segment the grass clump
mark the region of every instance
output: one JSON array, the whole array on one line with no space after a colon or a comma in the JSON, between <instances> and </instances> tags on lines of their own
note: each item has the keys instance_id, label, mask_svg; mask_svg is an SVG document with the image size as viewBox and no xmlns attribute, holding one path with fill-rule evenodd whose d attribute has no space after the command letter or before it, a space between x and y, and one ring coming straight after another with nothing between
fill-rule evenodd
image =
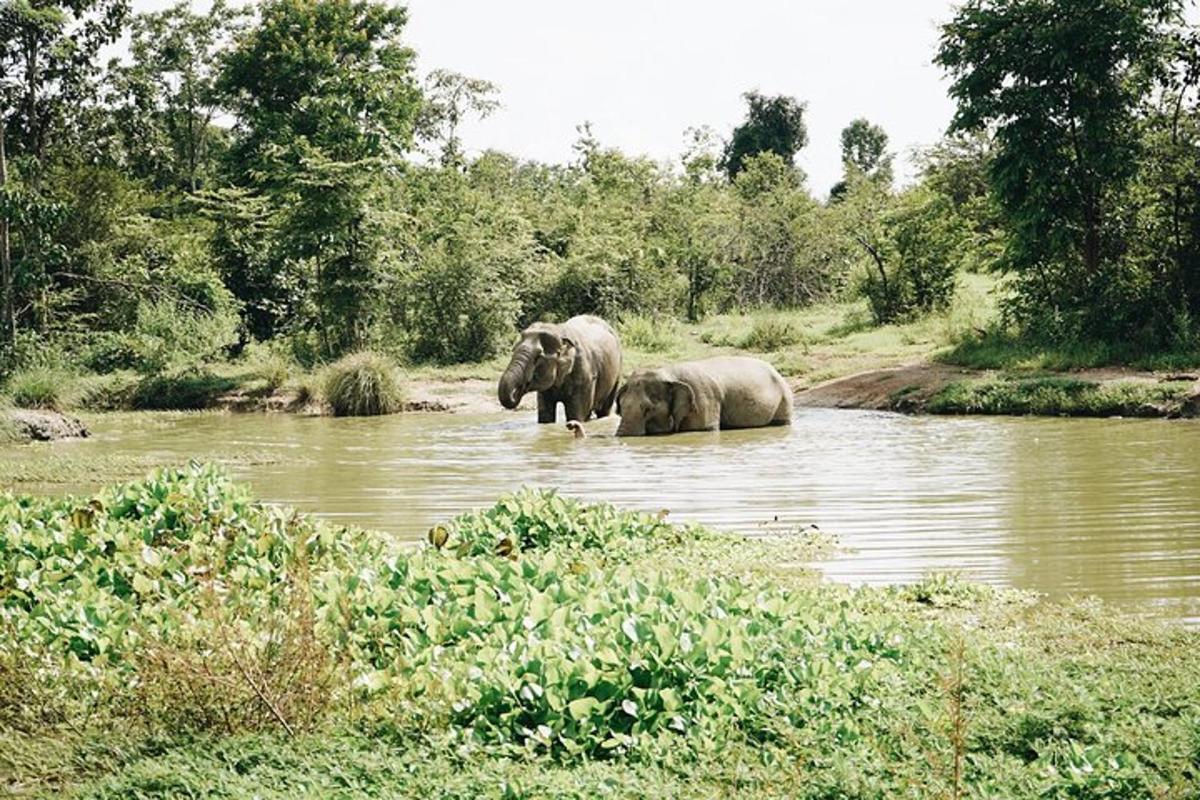
<instances>
[{"instance_id":1,"label":"grass clump","mask_svg":"<svg viewBox=\"0 0 1200 800\"><path fill-rule=\"evenodd\" d=\"M328 368L322 389L325 401L336 416L370 416L394 413L403 408L404 396L396 368L386 357L368 351L364 351L343 357Z\"/></svg>"},{"instance_id":2,"label":"grass clump","mask_svg":"<svg viewBox=\"0 0 1200 800\"><path fill-rule=\"evenodd\" d=\"M952 383L930 398L926 406L929 413L944 414L1042 415L1097 417L1112 416L1157 417L1180 414L1191 397L1193 387L1186 382L1121 381L1106 383L1059 377L962 381Z\"/></svg>"},{"instance_id":3,"label":"grass clump","mask_svg":"<svg viewBox=\"0 0 1200 800\"><path fill-rule=\"evenodd\" d=\"M7 381L6 390L13 404L19 408L62 411L72 407L77 399L75 389L75 376L63 370L45 367L38 367L14 373Z\"/></svg>"},{"instance_id":4,"label":"grass clump","mask_svg":"<svg viewBox=\"0 0 1200 800\"><path fill-rule=\"evenodd\" d=\"M797 323L784 317L763 316L755 318L749 332L739 340L738 346L745 349L761 352L772 352L803 343L805 338L803 332Z\"/></svg>"},{"instance_id":5,"label":"grass clump","mask_svg":"<svg viewBox=\"0 0 1200 800\"><path fill-rule=\"evenodd\" d=\"M623 318L619 326L620 337L624 346L628 348L650 353L659 353L673 351L679 348L683 336L680 324L675 319L668 317L654 317L631 315Z\"/></svg>"},{"instance_id":6,"label":"grass clump","mask_svg":"<svg viewBox=\"0 0 1200 800\"><path fill-rule=\"evenodd\" d=\"M522 491L430 530L431 546L402 549L383 537L328 525L289 510L261 505L216 469L193 466L104 490L90 499L0 497L0 767L13 786L86 797L258 795L265 797L458 796L801 797L865 796L1114 797L1185 796L1193 789L1200 659L1196 634L1036 603L1035 599L938 577L909 590L854 589L821 583L790 565L815 553L801 536L753 542L542 492Z\"/></svg>"}]
</instances>

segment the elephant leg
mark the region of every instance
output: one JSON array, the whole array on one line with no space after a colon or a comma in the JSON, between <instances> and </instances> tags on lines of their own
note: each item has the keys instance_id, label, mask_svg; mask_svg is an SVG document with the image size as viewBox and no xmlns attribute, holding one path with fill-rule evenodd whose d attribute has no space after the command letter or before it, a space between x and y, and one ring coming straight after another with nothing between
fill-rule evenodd
<instances>
[{"instance_id":1,"label":"elephant leg","mask_svg":"<svg viewBox=\"0 0 1200 800\"><path fill-rule=\"evenodd\" d=\"M597 418L603 418L608 416L611 412L615 403L616 395L620 384L615 384L608 396L604 400L596 411Z\"/></svg>"},{"instance_id":2,"label":"elephant leg","mask_svg":"<svg viewBox=\"0 0 1200 800\"><path fill-rule=\"evenodd\" d=\"M557 398L545 392L538 392L538 424L551 424L556 421L557 411Z\"/></svg>"},{"instance_id":3,"label":"elephant leg","mask_svg":"<svg viewBox=\"0 0 1200 800\"><path fill-rule=\"evenodd\" d=\"M576 396L569 396L563 399L567 420L583 422L587 421L591 412L590 403ZM590 401L590 394L587 400Z\"/></svg>"}]
</instances>

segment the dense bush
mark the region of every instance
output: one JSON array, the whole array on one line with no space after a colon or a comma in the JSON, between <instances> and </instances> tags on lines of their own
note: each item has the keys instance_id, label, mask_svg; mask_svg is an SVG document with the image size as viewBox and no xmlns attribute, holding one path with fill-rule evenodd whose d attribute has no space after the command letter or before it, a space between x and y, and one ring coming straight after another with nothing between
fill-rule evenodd
<instances>
[{"instance_id":1,"label":"dense bush","mask_svg":"<svg viewBox=\"0 0 1200 800\"><path fill-rule=\"evenodd\" d=\"M336 416L370 416L394 413L402 408L404 396L399 376L395 365L383 355L365 351L346 356L328 367L324 378L323 397Z\"/></svg>"}]
</instances>

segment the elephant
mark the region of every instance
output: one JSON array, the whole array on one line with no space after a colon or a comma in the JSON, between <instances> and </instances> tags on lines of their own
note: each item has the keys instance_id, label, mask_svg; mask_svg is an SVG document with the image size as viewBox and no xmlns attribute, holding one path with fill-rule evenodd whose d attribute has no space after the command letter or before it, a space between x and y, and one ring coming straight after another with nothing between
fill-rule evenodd
<instances>
[{"instance_id":1,"label":"elephant","mask_svg":"<svg viewBox=\"0 0 1200 800\"><path fill-rule=\"evenodd\" d=\"M499 380L498 394L501 404L508 409L515 409L526 392L538 391L538 423L555 423L558 403L564 404L567 421L585 422L594 414L598 417L607 417L613 407L622 368L622 353L618 335L603 319L589 315L579 315L559 324L538 322L525 329L514 348L511 361Z\"/></svg>"},{"instance_id":2,"label":"elephant","mask_svg":"<svg viewBox=\"0 0 1200 800\"><path fill-rule=\"evenodd\" d=\"M621 417L617 436L635 436L791 424L793 409L793 396L789 387L773 366L761 360L747 357L716 357L633 372L617 395L617 412Z\"/></svg>"}]
</instances>

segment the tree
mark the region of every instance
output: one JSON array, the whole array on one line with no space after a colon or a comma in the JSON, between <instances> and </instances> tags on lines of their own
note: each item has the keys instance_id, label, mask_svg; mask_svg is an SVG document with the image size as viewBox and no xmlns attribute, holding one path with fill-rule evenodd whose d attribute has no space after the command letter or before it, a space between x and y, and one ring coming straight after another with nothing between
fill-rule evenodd
<instances>
[{"instance_id":1,"label":"tree","mask_svg":"<svg viewBox=\"0 0 1200 800\"><path fill-rule=\"evenodd\" d=\"M1152 64L1162 57L1163 27L1179 13L1178 0L967 0L944 28L936 60L952 77L950 92L957 104L951 132L994 131L996 146L989 179L1010 230L1006 263L1018 276L1023 297L1030 302L1021 313L1026 323L1041 325L1051 317L1057 335L1126 335L1114 313L1122 303L1113 293L1132 231L1126 196L1140 159L1136 107L1148 90Z\"/></svg>"},{"instance_id":2,"label":"tree","mask_svg":"<svg viewBox=\"0 0 1200 800\"><path fill-rule=\"evenodd\" d=\"M742 171L748 158L759 153L768 152L776 154L788 165L793 165L795 154L807 144L807 130L804 120L805 105L794 98L783 96L768 97L752 90L744 95L748 105L746 120L734 130L732 136L726 147L722 164L731 181Z\"/></svg>"},{"instance_id":3,"label":"tree","mask_svg":"<svg viewBox=\"0 0 1200 800\"><path fill-rule=\"evenodd\" d=\"M245 12L230 7L222 0L215 0L207 14L194 14L186 1L156 13L140 14L133 19L130 44L131 64L113 64L110 79L113 88L114 116L137 174L151 179L158 188L176 187L196 192L216 166L215 147L223 133L211 123L222 107L216 84L220 55Z\"/></svg>"},{"instance_id":4,"label":"tree","mask_svg":"<svg viewBox=\"0 0 1200 800\"><path fill-rule=\"evenodd\" d=\"M892 167L892 156L887 152L888 136L883 129L862 117L851 122L840 134L844 178L830 190L831 197L838 199L845 193L848 181L854 176L859 175L878 181L886 186L890 186L893 178Z\"/></svg>"},{"instance_id":5,"label":"tree","mask_svg":"<svg viewBox=\"0 0 1200 800\"><path fill-rule=\"evenodd\" d=\"M0 219L0 341L12 341L16 335L17 315L18 268L26 261L39 258L35 248L45 237L45 230L30 230L29 225L50 215L50 205L37 192L47 148L56 142L57 129L70 130L82 118L81 107L91 98L96 54L120 35L128 9L128 0L68 0L59 3L42 0L6 0L0 7L0 119L0 192L4 193ZM14 181L9 161L11 155L30 158L27 181ZM18 246L14 262L14 238Z\"/></svg>"},{"instance_id":6,"label":"tree","mask_svg":"<svg viewBox=\"0 0 1200 800\"><path fill-rule=\"evenodd\" d=\"M495 96L498 92L498 87L490 81L470 78L450 70L435 69L426 78L423 89L424 102L417 123L417 130L420 138L438 146L440 150L440 159L443 166L461 166L463 161L462 143L458 136L458 127L466 116L475 115L482 119L494 112L500 105Z\"/></svg>"},{"instance_id":7,"label":"tree","mask_svg":"<svg viewBox=\"0 0 1200 800\"><path fill-rule=\"evenodd\" d=\"M280 214L279 234L283 256L308 274L311 313L296 322L300 327L315 324L322 355L329 356L363 345L382 308L381 230L370 200L411 143L421 98L412 74L413 53L399 39L407 18L404 10L370 0L270 0L261 7L260 21L240 36L226 60L218 85L229 95L238 120L231 162L241 184L271 197Z\"/></svg>"}]
</instances>

